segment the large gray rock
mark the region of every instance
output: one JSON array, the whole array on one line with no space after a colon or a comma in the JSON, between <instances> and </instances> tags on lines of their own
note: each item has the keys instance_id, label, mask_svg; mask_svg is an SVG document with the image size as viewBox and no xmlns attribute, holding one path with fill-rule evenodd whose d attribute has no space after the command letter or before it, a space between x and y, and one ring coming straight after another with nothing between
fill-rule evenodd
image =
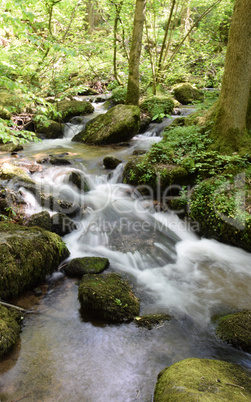
<instances>
[{"instance_id":1,"label":"large gray rock","mask_svg":"<svg viewBox=\"0 0 251 402\"><path fill-rule=\"evenodd\" d=\"M138 133L140 121L140 111L137 106L127 105L118 105L109 110L106 114L100 115L88 123L83 131L73 137L72 141L76 141L86 143L88 144L101 145L124 142L128 141Z\"/></svg>"}]
</instances>

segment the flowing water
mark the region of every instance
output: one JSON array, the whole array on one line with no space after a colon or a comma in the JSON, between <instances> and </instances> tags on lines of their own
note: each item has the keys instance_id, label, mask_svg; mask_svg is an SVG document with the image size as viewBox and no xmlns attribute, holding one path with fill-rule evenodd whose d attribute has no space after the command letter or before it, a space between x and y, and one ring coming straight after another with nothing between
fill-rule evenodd
<instances>
[{"instance_id":1,"label":"flowing water","mask_svg":"<svg viewBox=\"0 0 251 402\"><path fill-rule=\"evenodd\" d=\"M81 317L77 298L78 286L75 280L67 278L59 271L49 278L44 296L39 298L33 308L37 312L26 317L21 335L21 343L0 366L0 401L66 401L111 402L151 401L157 375L164 368L180 360L190 357L221 359L239 363L250 371L251 367L250 355L226 345L216 338L212 317L217 314L227 313L241 309L251 309L250 290L251 277L250 270L250 253L210 240L198 238L188 225L173 214L155 212L151 200L142 197L136 189L121 183L123 164L119 165L112 175L107 173L102 166L102 158L108 154L116 156L125 162L134 149L147 149L152 142L160 141L159 128L151 127L146 136L137 136L131 142L129 147L96 147L74 143L69 140L87 121L77 124L67 124L64 139L44 141L40 144L28 144L19 159L31 162L48 155L63 155L72 162L72 166L55 166L45 165L42 171L32 175L38 188L66 198L80 206L75 222L78 228L63 238L71 253L69 259L85 256L104 256L110 259L109 271L121 272L133 285L134 291L141 301L141 314L164 312L172 314L175 318L150 330L140 328L134 323L111 325ZM42 209L32 194L22 189L27 205L27 215ZM85 193L69 182L69 174L76 171L91 190ZM23 298L18 303L23 306L27 300Z\"/></svg>"}]
</instances>

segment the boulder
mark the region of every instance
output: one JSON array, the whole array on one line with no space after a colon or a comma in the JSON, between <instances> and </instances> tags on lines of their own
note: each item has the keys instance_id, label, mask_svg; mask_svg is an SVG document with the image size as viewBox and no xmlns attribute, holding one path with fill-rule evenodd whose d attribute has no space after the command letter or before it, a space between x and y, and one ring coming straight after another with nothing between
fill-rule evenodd
<instances>
[{"instance_id":1,"label":"boulder","mask_svg":"<svg viewBox=\"0 0 251 402\"><path fill-rule=\"evenodd\" d=\"M140 108L144 115L146 112L148 116L149 115L151 119L153 119L153 117L156 122L160 122L162 121L164 116L167 115L171 114L174 108L174 103L173 99L169 96L152 96L143 100L140 104Z\"/></svg>"},{"instance_id":2,"label":"boulder","mask_svg":"<svg viewBox=\"0 0 251 402\"><path fill-rule=\"evenodd\" d=\"M195 101L202 101L203 99L203 93L200 91L195 87L188 83L179 83L181 84L176 84L173 88L173 92L175 97L181 104L186 105L194 102Z\"/></svg>"},{"instance_id":3,"label":"boulder","mask_svg":"<svg viewBox=\"0 0 251 402\"><path fill-rule=\"evenodd\" d=\"M49 122L44 123L40 122L40 123L35 124L35 131L38 137L38 138L45 139L52 139L63 138L63 131L64 125L58 122L51 120L47 121Z\"/></svg>"},{"instance_id":4,"label":"boulder","mask_svg":"<svg viewBox=\"0 0 251 402\"><path fill-rule=\"evenodd\" d=\"M19 338L19 334L21 329L21 314L13 309L9 309L5 307L0 305L0 359L9 351Z\"/></svg>"},{"instance_id":5,"label":"boulder","mask_svg":"<svg viewBox=\"0 0 251 402\"><path fill-rule=\"evenodd\" d=\"M153 402L157 402L202 401L214 402L221 401L245 401L251 399L251 378L240 366L223 361L204 359L189 358L174 364L161 372L158 377L155 389Z\"/></svg>"},{"instance_id":6,"label":"boulder","mask_svg":"<svg viewBox=\"0 0 251 402\"><path fill-rule=\"evenodd\" d=\"M28 226L37 226L43 229L50 231L52 231L52 224L50 215L48 211L42 211L38 213L36 213L31 215L28 221Z\"/></svg>"},{"instance_id":7,"label":"boulder","mask_svg":"<svg viewBox=\"0 0 251 402\"><path fill-rule=\"evenodd\" d=\"M15 181L18 181L31 184L34 184L34 182L23 168L15 166L6 162L0 165L0 178L4 180L8 180L15 179Z\"/></svg>"},{"instance_id":8,"label":"boulder","mask_svg":"<svg viewBox=\"0 0 251 402\"><path fill-rule=\"evenodd\" d=\"M59 236L54 233L49 232L37 227L26 227L18 225L12 223L0 222L0 298L4 299L8 299L17 297L25 291L37 285L46 278L46 276L54 272L62 261L69 256L69 251Z\"/></svg>"},{"instance_id":9,"label":"boulder","mask_svg":"<svg viewBox=\"0 0 251 402\"><path fill-rule=\"evenodd\" d=\"M78 294L82 312L90 312L102 319L113 322L124 322L132 319L139 314L139 302L135 295L132 292L131 286L117 274L113 273L105 273L107 274L91 275L84 275L80 284Z\"/></svg>"},{"instance_id":10,"label":"boulder","mask_svg":"<svg viewBox=\"0 0 251 402\"><path fill-rule=\"evenodd\" d=\"M23 146L20 144L16 144L10 143L8 144L0 145L0 152L10 152L8 153L18 152L22 150L23 150Z\"/></svg>"},{"instance_id":11,"label":"boulder","mask_svg":"<svg viewBox=\"0 0 251 402\"><path fill-rule=\"evenodd\" d=\"M103 159L103 163L106 169L110 169L112 170L116 168L122 161L117 158L113 156L108 156Z\"/></svg>"},{"instance_id":12,"label":"boulder","mask_svg":"<svg viewBox=\"0 0 251 402\"><path fill-rule=\"evenodd\" d=\"M76 229L76 225L73 220L72 220L65 214L61 212L57 212L59 213L54 214L51 219L52 226L51 231L58 234L58 235L63 236L70 233L74 230Z\"/></svg>"},{"instance_id":13,"label":"boulder","mask_svg":"<svg viewBox=\"0 0 251 402\"><path fill-rule=\"evenodd\" d=\"M153 329L153 328L159 326L157 325L161 325L166 321L172 320L170 319L172 318L170 315L166 314L147 314L149 315L138 316L140 317L135 317L134 322L141 328L145 328L149 330Z\"/></svg>"},{"instance_id":14,"label":"boulder","mask_svg":"<svg viewBox=\"0 0 251 402\"><path fill-rule=\"evenodd\" d=\"M93 105L90 102L86 101L68 100L64 100L62 101L57 103L57 108L60 113L61 111L63 121L65 122L69 121L72 117L77 116L81 116L93 113L94 109Z\"/></svg>"},{"instance_id":15,"label":"boulder","mask_svg":"<svg viewBox=\"0 0 251 402\"><path fill-rule=\"evenodd\" d=\"M236 313L232 314L222 317L219 321L217 327L217 335L224 341L230 344L235 347L240 348L246 352L251 353L251 311L243 311Z\"/></svg>"},{"instance_id":16,"label":"boulder","mask_svg":"<svg viewBox=\"0 0 251 402\"><path fill-rule=\"evenodd\" d=\"M88 192L89 191L89 187L86 179L84 175L79 172L71 171L73 172L70 172L68 177L69 183L71 183L77 187L80 191Z\"/></svg>"},{"instance_id":17,"label":"boulder","mask_svg":"<svg viewBox=\"0 0 251 402\"><path fill-rule=\"evenodd\" d=\"M97 274L101 273L106 269L109 267L109 261L107 258L95 257L84 257L82 258L76 258L71 260L64 268L64 272L65 272L67 276L74 277L82 278L84 274Z\"/></svg>"},{"instance_id":18,"label":"boulder","mask_svg":"<svg viewBox=\"0 0 251 402\"><path fill-rule=\"evenodd\" d=\"M85 129L73 137L72 141L82 142L88 144L101 145L117 143L129 141L131 139L138 133L140 120L140 111L137 106L127 105L117 105L104 114L98 116L94 119L87 123Z\"/></svg>"}]
</instances>

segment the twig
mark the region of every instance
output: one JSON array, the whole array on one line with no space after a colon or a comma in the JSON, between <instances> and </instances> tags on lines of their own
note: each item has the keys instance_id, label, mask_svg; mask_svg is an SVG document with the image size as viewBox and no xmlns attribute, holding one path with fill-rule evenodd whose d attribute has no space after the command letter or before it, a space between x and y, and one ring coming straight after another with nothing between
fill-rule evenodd
<instances>
[{"instance_id":1,"label":"twig","mask_svg":"<svg viewBox=\"0 0 251 402\"><path fill-rule=\"evenodd\" d=\"M23 312L27 312L26 310L22 308L8 303L1 301L0 300L0 305L2 305L8 307L13 308L19 311Z\"/></svg>"}]
</instances>

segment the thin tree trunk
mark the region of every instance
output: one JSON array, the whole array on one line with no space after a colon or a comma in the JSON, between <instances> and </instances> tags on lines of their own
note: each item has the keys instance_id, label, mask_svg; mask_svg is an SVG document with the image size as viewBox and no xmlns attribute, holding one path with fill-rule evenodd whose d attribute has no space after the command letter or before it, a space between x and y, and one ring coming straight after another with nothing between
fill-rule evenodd
<instances>
[{"instance_id":1,"label":"thin tree trunk","mask_svg":"<svg viewBox=\"0 0 251 402\"><path fill-rule=\"evenodd\" d=\"M144 24L145 14L146 0L137 0L136 2L132 40L130 51L129 66L129 73L127 89L126 104L138 105L139 101L139 68L142 43L143 30Z\"/></svg>"},{"instance_id":2,"label":"thin tree trunk","mask_svg":"<svg viewBox=\"0 0 251 402\"><path fill-rule=\"evenodd\" d=\"M251 84L251 0L236 0L233 16L230 28L223 80L214 129L214 136L217 137L218 149L224 152L238 151L242 143L245 133L247 123L250 124L250 118L247 122L247 116Z\"/></svg>"}]
</instances>

